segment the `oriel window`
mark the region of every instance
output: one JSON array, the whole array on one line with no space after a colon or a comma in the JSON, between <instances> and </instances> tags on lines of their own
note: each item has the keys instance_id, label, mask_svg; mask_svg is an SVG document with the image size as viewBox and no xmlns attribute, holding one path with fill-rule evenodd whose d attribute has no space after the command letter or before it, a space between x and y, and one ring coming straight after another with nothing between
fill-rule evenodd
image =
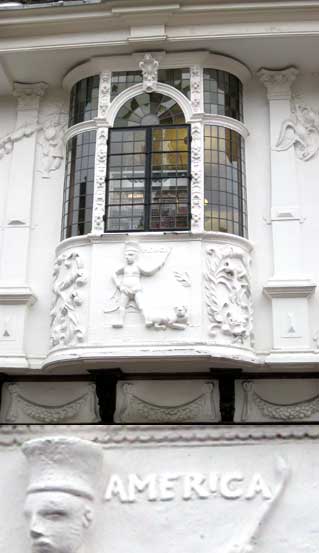
<instances>
[{"instance_id":1,"label":"oriel window","mask_svg":"<svg viewBox=\"0 0 319 553\"><path fill-rule=\"evenodd\" d=\"M161 94L153 93L151 94L142 94L128 101L119 111L114 127L109 133L108 156L108 167L106 187L106 232L130 231L186 230L190 229L190 137L189 126L185 124L183 112L174 100Z\"/></svg>"}]
</instances>

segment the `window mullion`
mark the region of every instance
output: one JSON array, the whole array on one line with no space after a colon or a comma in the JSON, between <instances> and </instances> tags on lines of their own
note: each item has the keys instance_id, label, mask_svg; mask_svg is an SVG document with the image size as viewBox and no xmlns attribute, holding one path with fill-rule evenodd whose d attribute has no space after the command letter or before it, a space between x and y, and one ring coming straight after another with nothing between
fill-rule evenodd
<instances>
[{"instance_id":1,"label":"window mullion","mask_svg":"<svg viewBox=\"0 0 319 553\"><path fill-rule=\"evenodd\" d=\"M150 230L151 201L152 185L152 158L153 154L152 149L152 127L146 129L146 140L145 173L145 195L144 204L145 208L144 212L145 220L145 230Z\"/></svg>"}]
</instances>

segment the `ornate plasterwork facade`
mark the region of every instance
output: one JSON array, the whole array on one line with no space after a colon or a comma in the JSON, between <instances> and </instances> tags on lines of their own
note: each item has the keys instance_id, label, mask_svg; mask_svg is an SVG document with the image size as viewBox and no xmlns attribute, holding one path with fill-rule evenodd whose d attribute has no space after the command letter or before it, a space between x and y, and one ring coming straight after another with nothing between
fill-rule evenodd
<instances>
[{"instance_id":1,"label":"ornate plasterwork facade","mask_svg":"<svg viewBox=\"0 0 319 553\"><path fill-rule=\"evenodd\" d=\"M222 3L215 6L151 6L139 5L137 10L101 3L96 13L90 4L81 7L90 15L88 28L78 16L78 33L65 32L65 44L61 43L62 32L50 42L39 35L39 12L19 9L2 18L4 65L0 69L0 255L0 375L4 374L0 415L1 422L95 422L104 417L102 407L109 404L108 423L116 413L118 422L252 422L317 422L318 390L307 387L318 364L318 313L316 248L318 191L317 182L318 129L317 70L306 52L315 51L307 25L316 25L318 10L313 6L300 11L300 32L293 28L289 5L281 6L291 40L274 26L267 28L256 1L249 15L252 27L247 28L247 8L241 3L232 19ZM180 107L181 120L189 133L189 227L185 230L150 232L105 232L109 134L122 107L153 93ZM83 156L92 155L89 180L79 175L77 193L63 192L64 155L73 138L90 132L93 149L89 155L83 144ZM247 162L240 174L247 179L248 240L224 231L238 228L236 209L245 197L236 197L238 153L235 141L227 143L220 130L240 136ZM82 214L73 221L73 234L86 233L60 241L61 203ZM68 108L65 103L73 86L84 81L76 124L67 128ZM53 6L41 15L45 31L65 7ZM23 42L30 74L14 61ZM276 377L277 370L288 377L292 372L296 382L284 388ZM243 118L239 103L227 101L243 85ZM158 397L149 391L147 382L154 377L160 381ZM91 106L84 80L95 76ZM59 401L54 402L45 384L52 378ZM136 243L133 264L126 257L127 243ZM173 395L173 380L182 380L186 390ZM34 396L21 378L34 377ZM76 393L64 392L68 378L75 382ZM236 37L245 35L252 41L249 50ZM258 35L261 31L269 48L261 48ZM277 6L263 8L274 19ZM276 31L284 47L275 51ZM73 22L77 10L69 4L69 17ZM307 47L298 42L301 33L309 43ZM207 223L209 208L216 225ZM215 128L209 141L205 127ZM264 383L272 370L273 384ZM97 33L96 21L103 26L103 33ZM72 225L65 215L64 226ZM72 141L75 149L82 141ZM224 229L217 233L207 228Z\"/></svg>"}]
</instances>

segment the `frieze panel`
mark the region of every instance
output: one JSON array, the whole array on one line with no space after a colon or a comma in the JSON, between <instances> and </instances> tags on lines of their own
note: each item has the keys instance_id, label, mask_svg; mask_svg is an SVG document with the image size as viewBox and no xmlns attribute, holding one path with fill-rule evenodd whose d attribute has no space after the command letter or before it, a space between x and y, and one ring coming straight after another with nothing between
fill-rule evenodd
<instances>
[{"instance_id":1,"label":"frieze panel","mask_svg":"<svg viewBox=\"0 0 319 553\"><path fill-rule=\"evenodd\" d=\"M240 381L236 382L236 411L235 420L238 422L260 422L269 420L275 422L298 422L306 420L319 421L319 390L315 391L318 387L317 381L313 380L289 380L286 379L282 381L271 380L252 381L254 380Z\"/></svg>"},{"instance_id":2,"label":"frieze panel","mask_svg":"<svg viewBox=\"0 0 319 553\"><path fill-rule=\"evenodd\" d=\"M99 421L97 413L97 406L95 388L94 384L62 382L53 383L25 382L4 384L2 398L2 415L0 418L4 423L13 423L17 424L22 423L57 423L61 424L70 422L85 423L95 423Z\"/></svg>"},{"instance_id":3,"label":"frieze panel","mask_svg":"<svg viewBox=\"0 0 319 553\"><path fill-rule=\"evenodd\" d=\"M192 381L185 382L179 381L144 381L140 382L127 381L118 383L117 396L117 404L115 416L115 422L122 423L164 423L171 422L176 423L215 422L220 421L218 388L214 382Z\"/></svg>"},{"instance_id":4,"label":"frieze panel","mask_svg":"<svg viewBox=\"0 0 319 553\"><path fill-rule=\"evenodd\" d=\"M11 552L17 553L22 549L28 551L63 553L99 552L105 548L120 552L128 539L133 550L147 551L152 542L154 553L158 553L174 544L175 553L189 553L195 550L207 553L212 549L227 553L246 553L256 549L263 551L273 547L278 540L285 545L284 550L290 550L294 540L300 548L306 530L304 525L302 536L287 534L286 529L302 512L310 536L316 513L311 507L316 491L313 486L313 476L309 476L309 459L304 459L304 447L316 450L313 442L295 443L295 449L283 448L279 456L276 443L263 443L263 450L248 442L213 448L204 442L195 445L192 427L184 428L183 433L189 437L183 445L176 447L171 439L174 433L168 426L159 429L166 434L159 447L149 448L147 444L136 446L127 443L124 447L105 450L101 445L81 437L82 427L73 426L68 435L55 435L43 432L35 439L25 441L21 449L25 457L14 447L2 452L6 456L5 477L1 481L1 496L6 497L11 488L11 502L0 502L0 515L7 513L3 544L10 540ZM304 495L300 493L298 502L291 500L301 487L308 492ZM11 535L5 530L14 523L17 531Z\"/></svg>"}]
</instances>

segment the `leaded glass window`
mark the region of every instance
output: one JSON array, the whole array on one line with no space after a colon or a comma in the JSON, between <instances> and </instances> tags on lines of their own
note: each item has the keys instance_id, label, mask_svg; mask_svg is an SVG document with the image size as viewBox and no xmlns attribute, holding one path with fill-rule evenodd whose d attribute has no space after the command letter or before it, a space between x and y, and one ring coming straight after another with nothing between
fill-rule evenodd
<instances>
[{"instance_id":1,"label":"leaded glass window","mask_svg":"<svg viewBox=\"0 0 319 553\"><path fill-rule=\"evenodd\" d=\"M81 80L72 87L70 102L69 125L70 127L80 122L90 120L97 116L98 110L99 80L100 80L99 75L98 75Z\"/></svg>"},{"instance_id":2,"label":"leaded glass window","mask_svg":"<svg viewBox=\"0 0 319 553\"><path fill-rule=\"evenodd\" d=\"M190 167L189 158L190 143L189 126L154 127L149 127L129 129L125 128L111 130L109 139L106 215L106 231L149 230L188 230L190 223L189 202Z\"/></svg>"},{"instance_id":3,"label":"leaded glass window","mask_svg":"<svg viewBox=\"0 0 319 553\"><path fill-rule=\"evenodd\" d=\"M123 91L130 87L143 81L141 70L137 71L128 71L112 72L111 83L111 101L119 94Z\"/></svg>"},{"instance_id":4,"label":"leaded glass window","mask_svg":"<svg viewBox=\"0 0 319 553\"><path fill-rule=\"evenodd\" d=\"M86 234L91 231L94 182L95 147L96 135L96 131L92 131L82 133L74 137L68 142L66 156L66 169L63 204L62 235L62 239L68 238L74 236Z\"/></svg>"},{"instance_id":5,"label":"leaded glass window","mask_svg":"<svg viewBox=\"0 0 319 553\"><path fill-rule=\"evenodd\" d=\"M231 233L247 237L247 216L245 174L244 146L242 137L236 132L227 128L215 126L205 126L205 197L204 201L205 217L205 230Z\"/></svg>"},{"instance_id":6,"label":"leaded glass window","mask_svg":"<svg viewBox=\"0 0 319 553\"><path fill-rule=\"evenodd\" d=\"M238 78L235 76L223 71L214 69L204 69L204 109L206 113L224 115L239 120L243 121L242 96L242 85Z\"/></svg>"},{"instance_id":7,"label":"leaded glass window","mask_svg":"<svg viewBox=\"0 0 319 553\"><path fill-rule=\"evenodd\" d=\"M142 93L127 101L120 109L117 115L114 125L116 127L151 126L160 125L177 125L185 123L184 115L179 105L171 98L162 94L153 92L154 93Z\"/></svg>"}]
</instances>

